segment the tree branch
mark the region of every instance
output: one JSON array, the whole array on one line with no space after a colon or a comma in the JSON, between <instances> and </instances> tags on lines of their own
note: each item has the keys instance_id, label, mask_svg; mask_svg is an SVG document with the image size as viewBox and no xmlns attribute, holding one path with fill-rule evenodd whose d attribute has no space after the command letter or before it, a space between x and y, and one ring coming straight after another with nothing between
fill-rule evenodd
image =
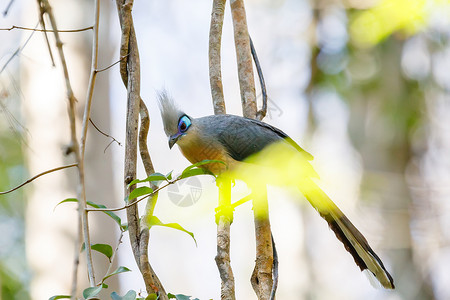
<instances>
[{"instance_id":1,"label":"tree branch","mask_svg":"<svg viewBox=\"0 0 450 300\"><path fill-rule=\"evenodd\" d=\"M273 259L273 254L271 232L268 211L268 204L266 186L251 187L260 190L263 195L258 199L253 199L256 245L256 261L254 270L251 280L254 291L259 299L269 299L273 285L272 275ZM247 26L245 9L243 0L232 0L230 2L233 21L235 45L238 64L238 71L242 105L244 117L257 119L257 109L255 91L255 86L251 53L251 44Z\"/></svg>"},{"instance_id":2,"label":"tree branch","mask_svg":"<svg viewBox=\"0 0 450 300\"><path fill-rule=\"evenodd\" d=\"M231 267L230 252L230 245L231 241L230 234L230 227L233 217L233 212L231 208L231 180L224 178L218 178L216 180L219 190L219 203L220 213L218 214L217 229L217 254L215 259L221 278L221 299L231 300L236 299L235 292L235 282L233 272Z\"/></svg>"},{"instance_id":3,"label":"tree branch","mask_svg":"<svg viewBox=\"0 0 450 300\"><path fill-rule=\"evenodd\" d=\"M147 222L153 214L158 196L158 187L151 182L150 181L150 186L154 191L147 201L146 207L141 228L140 241L140 268L146 284L151 286L152 289L159 293L159 299L168 299L163 286L150 264L148 255L149 237L149 227ZM141 122L139 134L139 146L140 154L147 176L149 176L155 172L151 158L147 146L147 138L150 124L150 120L148 110L141 98L140 103L140 114Z\"/></svg>"},{"instance_id":4,"label":"tree branch","mask_svg":"<svg viewBox=\"0 0 450 300\"><path fill-rule=\"evenodd\" d=\"M127 59L120 60L120 71L123 82L127 88L128 95L125 152L125 170L124 172L125 196L128 196L135 186L128 187L129 183L136 178L137 160L137 152L138 124L139 114L145 107L140 97L140 64L138 48L131 12L133 4L133 0L116 0L118 10L122 33L120 52L120 57L126 57ZM155 293L159 295L159 299L167 300L168 298L159 280L149 264L148 257L148 228L141 231L141 226L137 206L134 202L131 206L127 207L127 215L129 236L131 245L136 262L143 276L147 292L150 294ZM148 167L148 159L143 163Z\"/></svg>"},{"instance_id":5,"label":"tree branch","mask_svg":"<svg viewBox=\"0 0 450 300\"><path fill-rule=\"evenodd\" d=\"M209 73L211 93L213 102L214 112L216 114L226 114L221 72L221 41L225 7L226 0L214 0L211 16L211 20L209 36Z\"/></svg>"},{"instance_id":6,"label":"tree branch","mask_svg":"<svg viewBox=\"0 0 450 300\"><path fill-rule=\"evenodd\" d=\"M7 194L16 190L31 182L40 177L47 174L64 169L74 167L75 167L79 164L74 163L76 164L72 164L64 166L59 167L45 171L34 176L23 183L9 190L2 192L0 192L0 196L1 195Z\"/></svg>"},{"instance_id":7,"label":"tree branch","mask_svg":"<svg viewBox=\"0 0 450 300\"><path fill-rule=\"evenodd\" d=\"M245 9L243 0L231 0L230 3L233 22L235 44L238 69L238 73L240 88L241 99L243 110L243 116L250 118L255 118L257 110L254 78L252 61L249 35L247 25Z\"/></svg>"},{"instance_id":8,"label":"tree branch","mask_svg":"<svg viewBox=\"0 0 450 300\"><path fill-rule=\"evenodd\" d=\"M217 215L217 254L215 259L221 279L221 299L225 299L232 300L236 298L235 293L235 282L230 259L230 228L232 220L231 197L231 181L219 178L216 180L219 190L219 206L220 210ZM226 110L223 92L223 88L221 72L221 40L226 0L214 0L211 16L209 39L209 67L210 85L213 104L215 114L225 114Z\"/></svg>"}]
</instances>

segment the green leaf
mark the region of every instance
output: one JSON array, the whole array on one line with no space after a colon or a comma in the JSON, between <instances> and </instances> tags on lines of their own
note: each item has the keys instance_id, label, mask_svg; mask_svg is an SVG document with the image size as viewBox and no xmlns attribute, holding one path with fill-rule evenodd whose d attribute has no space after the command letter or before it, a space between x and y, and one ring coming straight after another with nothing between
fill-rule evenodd
<instances>
[{"instance_id":1,"label":"green leaf","mask_svg":"<svg viewBox=\"0 0 450 300\"><path fill-rule=\"evenodd\" d=\"M86 300L87 299L94 297L99 294L102 289L107 287L106 285L102 284L99 286L86 288L83 292L83 296Z\"/></svg>"},{"instance_id":2,"label":"green leaf","mask_svg":"<svg viewBox=\"0 0 450 300\"><path fill-rule=\"evenodd\" d=\"M130 272L131 270L126 267L122 266L119 266L115 271L106 276L102 279L102 283L107 279L112 276L119 274L119 273Z\"/></svg>"},{"instance_id":3,"label":"green leaf","mask_svg":"<svg viewBox=\"0 0 450 300\"><path fill-rule=\"evenodd\" d=\"M225 165L226 165L225 162L224 162L220 160L203 160L201 161L196 163L189 166L183 170L182 174L194 168L196 168L206 164L213 163L221 163Z\"/></svg>"},{"instance_id":4,"label":"green leaf","mask_svg":"<svg viewBox=\"0 0 450 300\"><path fill-rule=\"evenodd\" d=\"M140 196L151 194L153 191L154 190L149 187L145 186L141 187L139 187L134 189L129 195L128 198L128 202Z\"/></svg>"},{"instance_id":5,"label":"green leaf","mask_svg":"<svg viewBox=\"0 0 450 300\"><path fill-rule=\"evenodd\" d=\"M112 292L111 295L112 300L135 300L136 298L136 292L133 290L129 290L125 295L121 297L116 292Z\"/></svg>"},{"instance_id":6,"label":"green leaf","mask_svg":"<svg viewBox=\"0 0 450 300\"><path fill-rule=\"evenodd\" d=\"M121 224L121 218L118 216L113 212L108 211L104 211L104 213L111 217L119 226L123 231L126 231L125 227ZM105 209L107 208L106 206L101 204L97 204L91 201L87 201L87 205L88 205L95 208ZM78 202L78 199L74 198L68 198L58 203L55 207L55 210L57 206L63 203L72 202Z\"/></svg>"},{"instance_id":7,"label":"green leaf","mask_svg":"<svg viewBox=\"0 0 450 300\"><path fill-rule=\"evenodd\" d=\"M172 176L173 170L169 172L166 176L166 177L168 180L172 180Z\"/></svg>"},{"instance_id":8,"label":"green leaf","mask_svg":"<svg viewBox=\"0 0 450 300\"><path fill-rule=\"evenodd\" d=\"M113 212L109 211L103 211L106 215L110 216L119 226L122 230L126 231L125 226L121 223L121 219L118 215ZM106 206L101 204L97 204L91 201L87 201L87 205L88 205L95 208L107 208Z\"/></svg>"},{"instance_id":9,"label":"green leaf","mask_svg":"<svg viewBox=\"0 0 450 300\"><path fill-rule=\"evenodd\" d=\"M138 183L147 182L166 181L168 180L166 176L160 173L153 173L148 177L142 180L136 179L129 183L128 186L129 187L133 185Z\"/></svg>"},{"instance_id":10,"label":"green leaf","mask_svg":"<svg viewBox=\"0 0 450 300\"><path fill-rule=\"evenodd\" d=\"M174 229L179 230L188 234L192 237L197 247L197 243L193 233L185 229L180 225L177 223L164 223L159 220L160 219L155 216L149 216L151 217L147 218L147 221L149 228L153 226L161 226L170 228Z\"/></svg>"},{"instance_id":11,"label":"green leaf","mask_svg":"<svg viewBox=\"0 0 450 300\"><path fill-rule=\"evenodd\" d=\"M53 210L55 210L57 206L59 206L61 204L69 202L78 202L78 199L74 198L68 198L66 199L65 199L60 202L55 206Z\"/></svg>"},{"instance_id":12,"label":"green leaf","mask_svg":"<svg viewBox=\"0 0 450 300\"><path fill-rule=\"evenodd\" d=\"M155 300L159 299L159 296L155 293L151 293L153 294L149 294L145 299L146 300Z\"/></svg>"},{"instance_id":13,"label":"green leaf","mask_svg":"<svg viewBox=\"0 0 450 300\"><path fill-rule=\"evenodd\" d=\"M92 249L103 254L108 257L108 258L111 262L111 258L113 254L113 250L111 246L107 244L95 244L91 246L91 250Z\"/></svg>"},{"instance_id":14,"label":"green leaf","mask_svg":"<svg viewBox=\"0 0 450 300\"><path fill-rule=\"evenodd\" d=\"M55 295L57 296L53 296L48 299L50 300L65 299L69 299L72 297L69 295Z\"/></svg>"},{"instance_id":15,"label":"green leaf","mask_svg":"<svg viewBox=\"0 0 450 300\"><path fill-rule=\"evenodd\" d=\"M186 170L181 174L179 178L182 179L183 179L194 176L201 175L210 175L215 176L213 173L208 170L199 168L194 168L186 171Z\"/></svg>"}]
</instances>

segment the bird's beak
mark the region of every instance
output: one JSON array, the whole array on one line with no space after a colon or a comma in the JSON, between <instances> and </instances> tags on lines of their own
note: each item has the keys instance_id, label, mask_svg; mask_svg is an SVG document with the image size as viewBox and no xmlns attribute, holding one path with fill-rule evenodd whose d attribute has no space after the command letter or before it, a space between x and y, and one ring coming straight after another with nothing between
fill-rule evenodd
<instances>
[{"instance_id":1,"label":"bird's beak","mask_svg":"<svg viewBox=\"0 0 450 300\"><path fill-rule=\"evenodd\" d=\"M169 137L169 148L171 149L175 144L181 136L180 134L176 134Z\"/></svg>"}]
</instances>

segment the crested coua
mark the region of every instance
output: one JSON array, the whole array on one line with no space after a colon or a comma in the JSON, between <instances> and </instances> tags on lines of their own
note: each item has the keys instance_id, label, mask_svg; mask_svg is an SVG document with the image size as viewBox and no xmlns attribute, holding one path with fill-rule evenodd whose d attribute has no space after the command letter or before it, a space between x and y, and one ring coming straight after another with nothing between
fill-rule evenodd
<instances>
[{"instance_id":1,"label":"crested coua","mask_svg":"<svg viewBox=\"0 0 450 300\"><path fill-rule=\"evenodd\" d=\"M318 177L309 162L313 157L290 138L282 131L268 124L255 120L233 115L214 115L198 118L192 118L177 108L171 97L165 91L159 94L160 108L165 132L169 139L169 149L177 144L185 157L193 164L205 160L218 160L225 163L211 163L200 166L217 175L240 179L248 183L256 178L258 182L262 181L268 184L295 186L327 222L347 251L351 254L361 271L370 271L385 289L394 289L393 279L384 266L380 259L370 246L365 238L328 196L320 189L314 181L314 177Z\"/></svg>"}]
</instances>

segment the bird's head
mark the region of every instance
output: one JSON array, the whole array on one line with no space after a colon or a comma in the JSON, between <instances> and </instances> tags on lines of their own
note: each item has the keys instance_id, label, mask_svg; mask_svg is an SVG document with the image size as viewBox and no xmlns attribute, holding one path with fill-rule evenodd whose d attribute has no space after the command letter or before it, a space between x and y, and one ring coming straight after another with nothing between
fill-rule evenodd
<instances>
[{"instance_id":1,"label":"bird's head","mask_svg":"<svg viewBox=\"0 0 450 300\"><path fill-rule=\"evenodd\" d=\"M192 123L192 121L190 117L180 110L178 108L168 93L164 90L158 94L159 105L166 135L169 137L169 148L173 147L177 141L185 135L189 129Z\"/></svg>"}]
</instances>

